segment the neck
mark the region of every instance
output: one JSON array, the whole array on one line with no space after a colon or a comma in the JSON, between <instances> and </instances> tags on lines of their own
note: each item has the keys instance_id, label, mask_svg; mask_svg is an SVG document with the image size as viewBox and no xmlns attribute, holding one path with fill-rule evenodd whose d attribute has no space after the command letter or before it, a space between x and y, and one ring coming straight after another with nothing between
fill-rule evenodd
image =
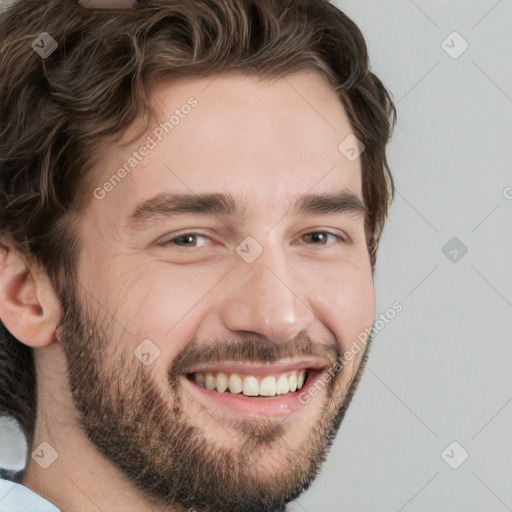
<instances>
[{"instance_id":1,"label":"neck","mask_svg":"<svg viewBox=\"0 0 512 512\"><path fill-rule=\"evenodd\" d=\"M65 361L60 353L52 353L54 367L61 366L62 371L54 371L52 375L43 376L38 382L37 415L32 445L29 449L29 458L21 483L28 488L49 501L63 512L98 512L102 511L115 512L125 512L129 510L144 512L187 512L179 505L161 508L156 507L109 461L102 455L79 427L76 419L78 415L66 383L57 381L60 375L65 375Z\"/></svg>"},{"instance_id":2,"label":"neck","mask_svg":"<svg viewBox=\"0 0 512 512\"><path fill-rule=\"evenodd\" d=\"M136 510L142 512L183 512L183 507L155 508L138 490L126 481L119 471L101 456L87 438L74 427L61 437L55 433L36 433L30 459L21 482L25 486L49 501L63 512L96 512L100 511L121 512L128 510ZM52 462L47 468L43 467ZM55 461L51 462L56 455Z\"/></svg>"}]
</instances>

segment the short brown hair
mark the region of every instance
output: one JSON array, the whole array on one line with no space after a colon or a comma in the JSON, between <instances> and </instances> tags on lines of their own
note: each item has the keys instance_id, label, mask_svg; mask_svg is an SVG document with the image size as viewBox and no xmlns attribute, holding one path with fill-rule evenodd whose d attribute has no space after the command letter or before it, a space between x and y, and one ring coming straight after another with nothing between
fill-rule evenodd
<instances>
[{"instance_id":1,"label":"short brown hair","mask_svg":"<svg viewBox=\"0 0 512 512\"><path fill-rule=\"evenodd\" d=\"M377 76L370 71L366 44L361 31L346 15L326 0L147 0L135 11L91 11L83 9L70 0L18 0L0 18L0 239L47 272L60 301L73 278L80 246L76 233L76 220L92 198L91 173L99 153L98 149L109 138L114 138L150 110L146 93L149 82L168 77L200 78L235 70L265 78L276 78L305 70L317 70L337 92L347 112L355 134L366 145L361 157L364 201L369 211L364 225L373 273L380 237L394 192L393 180L386 159L386 147L396 121L396 110L390 95ZM31 444L36 408L35 378L32 350L18 341L3 326L0 341L0 414L9 414L17 419ZM41 32L48 32L59 47L45 59L30 47Z\"/></svg>"}]
</instances>

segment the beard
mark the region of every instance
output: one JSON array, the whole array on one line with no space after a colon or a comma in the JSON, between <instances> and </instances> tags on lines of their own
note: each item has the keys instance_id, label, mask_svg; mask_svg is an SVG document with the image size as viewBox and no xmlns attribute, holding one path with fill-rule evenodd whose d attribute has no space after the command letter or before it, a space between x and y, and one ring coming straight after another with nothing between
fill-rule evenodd
<instances>
[{"instance_id":1,"label":"beard","mask_svg":"<svg viewBox=\"0 0 512 512\"><path fill-rule=\"evenodd\" d=\"M63 313L58 332L67 360L69 382L74 404L78 412L78 426L106 460L115 466L130 484L139 490L155 510L170 511L225 512L274 512L286 510L286 504L294 500L308 488L320 470L354 394L367 361L371 338L367 340L365 352L350 384L343 389L337 384L343 371L336 372L326 386L326 397L317 419L311 426L300 449L296 450L286 445L286 435L290 428L300 428L301 422L287 423L286 418L254 417L241 418L232 425L232 442L227 446L207 437L200 423L191 418L183 404L187 394L181 383L186 369L201 362L228 361L275 362L283 358L310 355L333 358L343 367L342 355L337 342L330 345L313 344L307 336L283 345L255 339L244 339L234 343L221 342L214 344L190 343L181 350L165 373L165 386L158 380L154 366L144 366L133 354L134 347L127 332L122 344L113 333L113 327L122 330L114 320L103 315L103 325L99 322L100 314L90 315L72 290L63 302ZM277 449L285 455L276 460Z\"/></svg>"}]
</instances>

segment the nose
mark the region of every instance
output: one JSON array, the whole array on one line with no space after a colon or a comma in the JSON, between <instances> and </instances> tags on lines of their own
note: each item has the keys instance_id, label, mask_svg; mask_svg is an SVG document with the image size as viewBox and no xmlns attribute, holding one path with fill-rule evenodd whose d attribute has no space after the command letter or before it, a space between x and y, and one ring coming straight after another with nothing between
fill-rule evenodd
<instances>
[{"instance_id":1,"label":"nose","mask_svg":"<svg viewBox=\"0 0 512 512\"><path fill-rule=\"evenodd\" d=\"M292 268L283 248L266 248L255 261L249 264L241 260L237 261L236 268L231 277L230 291L221 306L221 318L226 328L234 332L239 331L255 333L275 342L292 340L302 331L308 331L316 319L313 310L307 301L307 281L299 268Z\"/></svg>"}]
</instances>

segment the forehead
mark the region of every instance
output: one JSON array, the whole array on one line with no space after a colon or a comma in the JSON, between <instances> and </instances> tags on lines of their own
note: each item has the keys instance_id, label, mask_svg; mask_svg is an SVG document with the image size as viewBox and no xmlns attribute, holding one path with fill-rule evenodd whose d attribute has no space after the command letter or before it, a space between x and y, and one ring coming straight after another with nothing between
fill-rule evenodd
<instances>
[{"instance_id":1,"label":"forehead","mask_svg":"<svg viewBox=\"0 0 512 512\"><path fill-rule=\"evenodd\" d=\"M307 71L271 80L236 73L193 80L163 81L153 86L149 97L157 117L150 120L146 131L141 135L141 126L136 124L127 131L119 143L111 146L99 165L99 177L96 184L102 188L124 164L122 179L115 179L105 198L96 206L127 217L131 206L162 192L181 192L185 193L228 192L244 202L244 211L251 213L288 208L295 197L308 192L326 193L347 190L361 198L361 160L349 161L337 148L353 130L341 100L319 73ZM139 149L151 145L142 158Z\"/></svg>"}]
</instances>

